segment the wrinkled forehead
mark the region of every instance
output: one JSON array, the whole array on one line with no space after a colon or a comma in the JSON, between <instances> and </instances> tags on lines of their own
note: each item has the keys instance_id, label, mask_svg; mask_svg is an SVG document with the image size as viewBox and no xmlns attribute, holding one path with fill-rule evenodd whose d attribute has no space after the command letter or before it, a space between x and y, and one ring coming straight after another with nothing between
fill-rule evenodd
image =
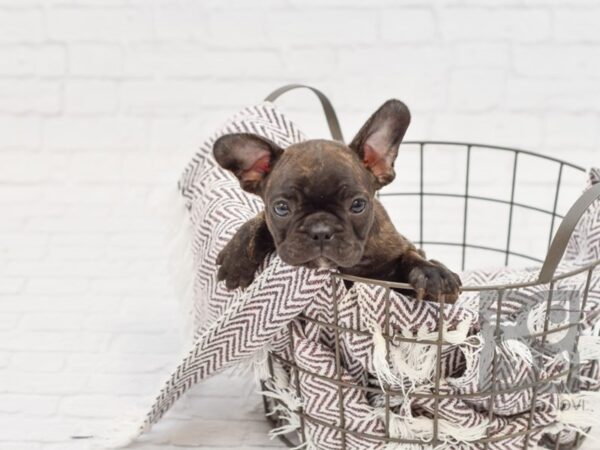
<instances>
[{"instance_id":1,"label":"wrinkled forehead","mask_svg":"<svg viewBox=\"0 0 600 450\"><path fill-rule=\"evenodd\" d=\"M361 193L365 195L373 194L373 183L370 175L353 151L343 144L331 141L313 140L294 145L287 148L278 162L275 169L269 178L267 189L269 196L288 196L296 193L305 197L326 200L330 198Z\"/></svg>"}]
</instances>

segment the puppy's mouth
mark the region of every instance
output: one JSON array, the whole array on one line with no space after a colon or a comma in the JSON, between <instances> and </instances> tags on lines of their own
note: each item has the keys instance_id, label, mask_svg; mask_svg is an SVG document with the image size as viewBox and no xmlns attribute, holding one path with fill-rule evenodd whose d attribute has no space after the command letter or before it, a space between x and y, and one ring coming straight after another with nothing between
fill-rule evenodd
<instances>
[{"instance_id":1,"label":"puppy's mouth","mask_svg":"<svg viewBox=\"0 0 600 450\"><path fill-rule=\"evenodd\" d=\"M311 246L304 243L296 242L290 243L286 241L277 246L277 253L284 262L294 266L302 266L315 269L336 269L340 267L351 267L357 265L363 254L362 247L356 243L345 245L340 247L320 246Z\"/></svg>"},{"instance_id":2,"label":"puppy's mouth","mask_svg":"<svg viewBox=\"0 0 600 450\"><path fill-rule=\"evenodd\" d=\"M309 268L318 269L327 269L331 270L339 267L339 265L333 261L325 257L322 256L315 259L309 261L304 264L303 265Z\"/></svg>"}]
</instances>

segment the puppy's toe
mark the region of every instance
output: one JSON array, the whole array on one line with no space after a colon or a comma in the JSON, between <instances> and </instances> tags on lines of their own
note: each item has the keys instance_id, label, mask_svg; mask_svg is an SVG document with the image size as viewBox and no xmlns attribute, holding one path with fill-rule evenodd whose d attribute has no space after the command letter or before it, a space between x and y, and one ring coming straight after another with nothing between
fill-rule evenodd
<instances>
[{"instance_id":1,"label":"puppy's toe","mask_svg":"<svg viewBox=\"0 0 600 450\"><path fill-rule=\"evenodd\" d=\"M446 303L454 303L458 297L460 290L460 279L453 273L443 266L434 264L430 266L418 267L413 268L409 274L409 282L415 290L417 298L420 300L424 298L428 300L439 301L443 298Z\"/></svg>"},{"instance_id":2,"label":"puppy's toe","mask_svg":"<svg viewBox=\"0 0 600 450\"><path fill-rule=\"evenodd\" d=\"M427 278L424 272L420 268L416 267L410 271L409 276L409 283L415 290L416 296L418 300L422 300L425 296L427 285Z\"/></svg>"},{"instance_id":3,"label":"puppy's toe","mask_svg":"<svg viewBox=\"0 0 600 450\"><path fill-rule=\"evenodd\" d=\"M427 280L426 297L430 300L439 301L444 292L444 283L443 279L440 274L436 271L428 271L427 276Z\"/></svg>"},{"instance_id":4,"label":"puppy's toe","mask_svg":"<svg viewBox=\"0 0 600 450\"><path fill-rule=\"evenodd\" d=\"M237 276L233 276L229 275L225 280L225 285L227 289L232 290L236 289L240 286L239 279Z\"/></svg>"},{"instance_id":5,"label":"puppy's toe","mask_svg":"<svg viewBox=\"0 0 600 450\"><path fill-rule=\"evenodd\" d=\"M253 274L241 274L239 278L239 287L243 289L245 289L252 284L252 283L254 279Z\"/></svg>"},{"instance_id":6,"label":"puppy's toe","mask_svg":"<svg viewBox=\"0 0 600 450\"><path fill-rule=\"evenodd\" d=\"M453 303L457 300L461 290L462 283L460 277L455 273L449 270L446 266L439 262L434 260L429 261L435 265L434 271L435 269L442 280L442 292L444 296L446 303Z\"/></svg>"}]
</instances>

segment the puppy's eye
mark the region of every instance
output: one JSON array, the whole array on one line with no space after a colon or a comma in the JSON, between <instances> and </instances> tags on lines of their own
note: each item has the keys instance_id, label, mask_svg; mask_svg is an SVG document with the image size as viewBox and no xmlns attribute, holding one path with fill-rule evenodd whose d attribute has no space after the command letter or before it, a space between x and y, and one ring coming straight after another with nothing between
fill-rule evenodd
<instances>
[{"instance_id":1,"label":"puppy's eye","mask_svg":"<svg viewBox=\"0 0 600 450\"><path fill-rule=\"evenodd\" d=\"M367 203L366 200L362 199L355 199L352 203L352 204L350 208L351 212L358 214L364 211L366 207Z\"/></svg>"},{"instance_id":2,"label":"puppy's eye","mask_svg":"<svg viewBox=\"0 0 600 450\"><path fill-rule=\"evenodd\" d=\"M281 217L287 216L290 212L290 209L288 204L284 201L278 201L273 205L273 209L275 213L275 214Z\"/></svg>"}]
</instances>

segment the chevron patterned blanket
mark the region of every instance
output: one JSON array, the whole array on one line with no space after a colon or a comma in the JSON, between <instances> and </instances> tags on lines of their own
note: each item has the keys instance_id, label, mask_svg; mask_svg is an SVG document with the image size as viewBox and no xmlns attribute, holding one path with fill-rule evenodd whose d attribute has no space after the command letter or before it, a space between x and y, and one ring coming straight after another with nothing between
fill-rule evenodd
<instances>
[{"instance_id":1,"label":"chevron patterned blanket","mask_svg":"<svg viewBox=\"0 0 600 450\"><path fill-rule=\"evenodd\" d=\"M266 384L267 392L285 425L274 433L297 431L301 421L296 412L301 407L305 414L321 420L305 422L307 448L331 450L341 449L343 439L349 449L432 448L426 445L396 446L376 440L386 434L386 401L392 409L387 426L390 437L432 441L434 409L438 409L440 448L480 448L470 443L486 436L513 436L490 442L488 449L522 449L527 439L531 449L544 439L573 440L573 429L591 425L589 405L584 412L566 405L582 396L560 394L567 377L559 376L570 364L570 355L561 351L540 356L536 351L542 342L527 342L517 339L521 322L530 330L543 331L547 292L538 287L507 291L499 319L508 337L499 342L492 338L497 316L494 300L474 292L464 293L456 304L440 309L436 303L418 302L399 293L368 284L356 283L349 289L334 281L327 270L313 270L288 266L275 255L266 262L252 285L246 290L227 291L216 279L215 257L242 224L262 209L260 200L243 192L232 176L219 168L212 158L212 145L219 136L233 132L256 133L284 147L305 139L298 127L267 101L239 112L199 148L178 184L191 222L191 247L193 259L193 295L187 311L193 322L194 340L191 348L167 381L146 416L141 433L155 424L188 389L222 370L237 365L249 365ZM593 277L583 321L584 329L579 345L581 359L585 361L580 378L582 391L596 391L600 386L598 324L595 319L600 302L600 278ZM600 219L600 212L592 211L582 221L560 270L578 267L600 252L600 241L590 244L591 231ZM538 268L517 271L504 269L463 273L464 283L470 285L534 280ZM402 336L426 341L438 338L439 313L445 314L444 340L448 343L442 352L440 392L454 394L434 405L437 346L406 342ZM555 288L565 293L552 300L552 307L567 312L573 305L574 294L584 291L586 274L562 280ZM335 330L325 325L335 323L331 301L334 290L339 300L337 323L362 333L339 333L340 355L335 352ZM510 391L511 386L532 384L536 379L553 378L554 389ZM341 403L338 386L327 379L339 377L344 381L371 389L344 388ZM552 322L549 327L558 327L574 320L566 313ZM457 397L487 390L494 386L500 395ZM277 360L294 360L302 370L296 373ZM382 333L388 325L391 335L399 337L388 347ZM492 379L489 368L495 351L498 376ZM344 409L343 426L352 433L341 434L340 406ZM566 329L558 340L573 339ZM268 353L279 357L266 364ZM374 439L367 439L355 433L368 433ZM537 430L527 437L528 426ZM342 362L337 373L336 357ZM386 400L386 391L396 393ZM390 321L383 320L388 309Z\"/></svg>"}]
</instances>

